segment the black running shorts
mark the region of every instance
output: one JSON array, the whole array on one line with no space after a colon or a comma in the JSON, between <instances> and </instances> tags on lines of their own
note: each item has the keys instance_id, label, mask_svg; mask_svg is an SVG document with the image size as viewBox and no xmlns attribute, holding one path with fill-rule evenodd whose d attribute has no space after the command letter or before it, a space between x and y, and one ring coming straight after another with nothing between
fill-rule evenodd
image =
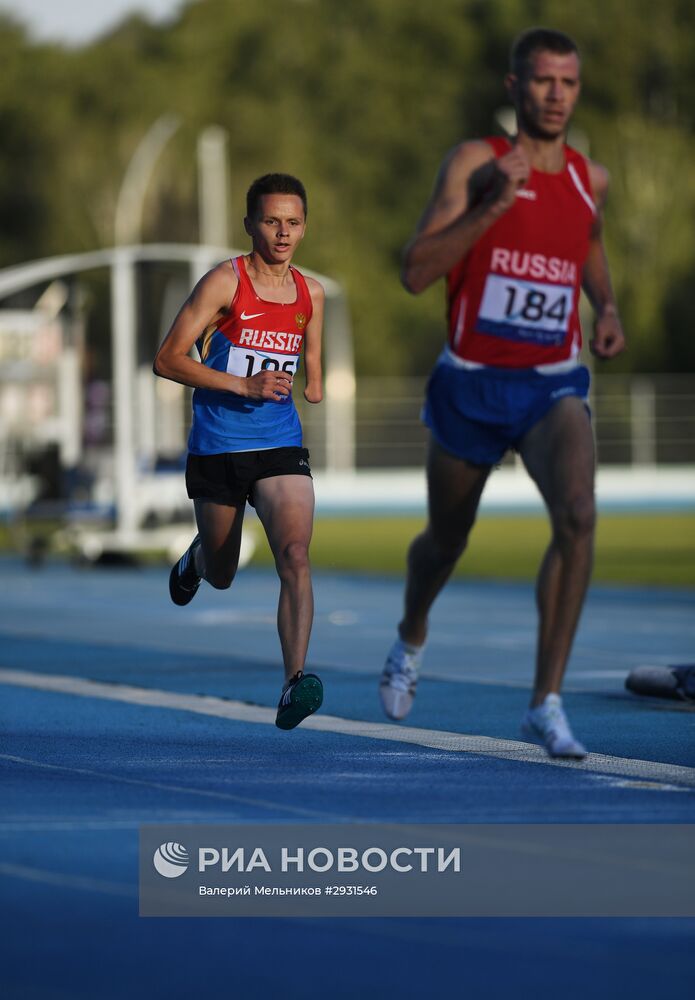
<instances>
[{"instance_id":1,"label":"black running shorts","mask_svg":"<svg viewBox=\"0 0 695 1000\"><path fill-rule=\"evenodd\" d=\"M246 502L253 504L252 494L255 483L260 480L283 475L303 475L311 477L308 449L299 447L281 447L266 450L205 455L189 454L186 467L186 483L188 495L192 500L206 500L223 505L238 506Z\"/></svg>"}]
</instances>

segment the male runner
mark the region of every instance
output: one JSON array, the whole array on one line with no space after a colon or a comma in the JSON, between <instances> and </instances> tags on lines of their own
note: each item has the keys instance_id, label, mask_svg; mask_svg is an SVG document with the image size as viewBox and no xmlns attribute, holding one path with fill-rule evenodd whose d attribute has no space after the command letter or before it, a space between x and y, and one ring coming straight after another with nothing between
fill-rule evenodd
<instances>
[{"instance_id":1,"label":"male runner","mask_svg":"<svg viewBox=\"0 0 695 1000\"><path fill-rule=\"evenodd\" d=\"M409 549L404 615L381 678L382 706L391 718L402 719L411 709L426 636L429 610L465 548L487 477L509 448L516 448L547 505L553 534L536 582L539 625L535 683L523 730L556 757L582 758L587 751L573 736L562 707L559 692L591 572L594 528L594 446L586 400L590 374L578 361L581 342L578 308L580 288L585 289L596 315L592 350L599 359L611 359L624 348L624 337L613 295L601 234L601 213L609 180L606 171L565 144L566 130L580 92L580 62L576 44L561 32L532 28L514 42L506 88L516 109L518 133L513 139L492 138L462 143L445 157L430 201L404 254L403 283L414 295L447 276L449 339L429 381L423 418L431 433L427 467L430 520Z\"/></svg>"},{"instance_id":2,"label":"male runner","mask_svg":"<svg viewBox=\"0 0 695 1000\"><path fill-rule=\"evenodd\" d=\"M316 675L303 673L313 615L313 599L308 552L313 523L314 497L308 451L302 447L302 431L292 396L293 379L304 345L307 402L318 403L322 400L321 346L324 294L322 286L290 264L305 231L307 208L305 188L299 180L286 174L268 174L256 180L248 191L245 228L252 241L251 253L218 264L200 280L178 314L155 358L154 373L195 388L186 475L188 494L194 501L198 533L170 574L170 595L176 605L186 605L193 599L203 579L219 590L229 588L237 570L246 500L254 506L267 535L281 582L277 621L286 676L275 724L289 730L322 705L322 684ZM188 356L195 343L200 361Z\"/></svg>"}]
</instances>

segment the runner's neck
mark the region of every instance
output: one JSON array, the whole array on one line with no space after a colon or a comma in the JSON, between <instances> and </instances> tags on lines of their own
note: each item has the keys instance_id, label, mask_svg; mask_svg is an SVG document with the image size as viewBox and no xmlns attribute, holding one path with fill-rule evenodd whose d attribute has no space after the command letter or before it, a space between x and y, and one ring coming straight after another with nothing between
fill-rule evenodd
<instances>
[{"instance_id":1,"label":"runner's neck","mask_svg":"<svg viewBox=\"0 0 695 1000\"><path fill-rule=\"evenodd\" d=\"M565 146L565 135L552 140L545 140L532 137L522 131L512 140L521 144L528 155L532 169L542 173L555 174L562 173L566 167Z\"/></svg>"}]
</instances>

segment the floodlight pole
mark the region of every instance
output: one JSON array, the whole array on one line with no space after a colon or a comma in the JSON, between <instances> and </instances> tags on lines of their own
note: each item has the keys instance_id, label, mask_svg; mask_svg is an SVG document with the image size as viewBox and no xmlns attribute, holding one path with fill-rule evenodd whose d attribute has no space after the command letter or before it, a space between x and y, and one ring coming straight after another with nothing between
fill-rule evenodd
<instances>
[{"instance_id":1,"label":"floodlight pole","mask_svg":"<svg viewBox=\"0 0 695 1000\"><path fill-rule=\"evenodd\" d=\"M136 500L137 458L135 447L134 394L136 307L135 267L132 255L127 248L117 248L111 272L111 321L115 483L116 528L120 536L132 536L136 532L138 516Z\"/></svg>"},{"instance_id":2,"label":"floodlight pole","mask_svg":"<svg viewBox=\"0 0 695 1000\"><path fill-rule=\"evenodd\" d=\"M126 169L117 200L114 223L115 245L139 244L141 240L142 220L144 202L148 187L157 162L164 148L179 127L181 122L178 116L171 114L164 114L155 120L139 143Z\"/></svg>"},{"instance_id":3,"label":"floodlight pole","mask_svg":"<svg viewBox=\"0 0 695 1000\"><path fill-rule=\"evenodd\" d=\"M198 182L199 234L199 243L203 245L225 247L231 245L232 237L229 228L227 133L221 126L211 125L202 130L199 134L197 144Z\"/></svg>"},{"instance_id":4,"label":"floodlight pole","mask_svg":"<svg viewBox=\"0 0 695 1000\"><path fill-rule=\"evenodd\" d=\"M137 307L135 264L133 254L126 249L127 245L141 243L143 207L148 186L157 162L164 148L181 123L177 115L165 114L156 119L138 145L126 169L117 200L114 223L116 254L111 273L111 312L115 487L116 529L124 537L133 536L138 528L136 424L134 412L135 394Z\"/></svg>"}]
</instances>

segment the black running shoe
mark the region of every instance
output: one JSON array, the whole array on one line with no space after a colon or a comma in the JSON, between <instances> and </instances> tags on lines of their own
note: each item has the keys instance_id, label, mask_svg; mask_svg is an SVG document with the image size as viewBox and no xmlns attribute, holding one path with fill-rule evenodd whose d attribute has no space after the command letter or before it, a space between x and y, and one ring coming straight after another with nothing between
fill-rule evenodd
<instances>
[{"instance_id":1,"label":"black running shoe","mask_svg":"<svg viewBox=\"0 0 695 1000\"><path fill-rule=\"evenodd\" d=\"M199 587L201 579L196 572L194 554L201 543L197 534L189 547L175 566L171 570L169 581L169 588L172 601L179 606L185 606L193 599Z\"/></svg>"},{"instance_id":2,"label":"black running shoe","mask_svg":"<svg viewBox=\"0 0 695 1000\"><path fill-rule=\"evenodd\" d=\"M299 671L285 684L279 704L276 719L276 727L285 730L289 730L295 727L304 719L318 710L323 702L323 687L320 678L314 674L307 674Z\"/></svg>"}]
</instances>

